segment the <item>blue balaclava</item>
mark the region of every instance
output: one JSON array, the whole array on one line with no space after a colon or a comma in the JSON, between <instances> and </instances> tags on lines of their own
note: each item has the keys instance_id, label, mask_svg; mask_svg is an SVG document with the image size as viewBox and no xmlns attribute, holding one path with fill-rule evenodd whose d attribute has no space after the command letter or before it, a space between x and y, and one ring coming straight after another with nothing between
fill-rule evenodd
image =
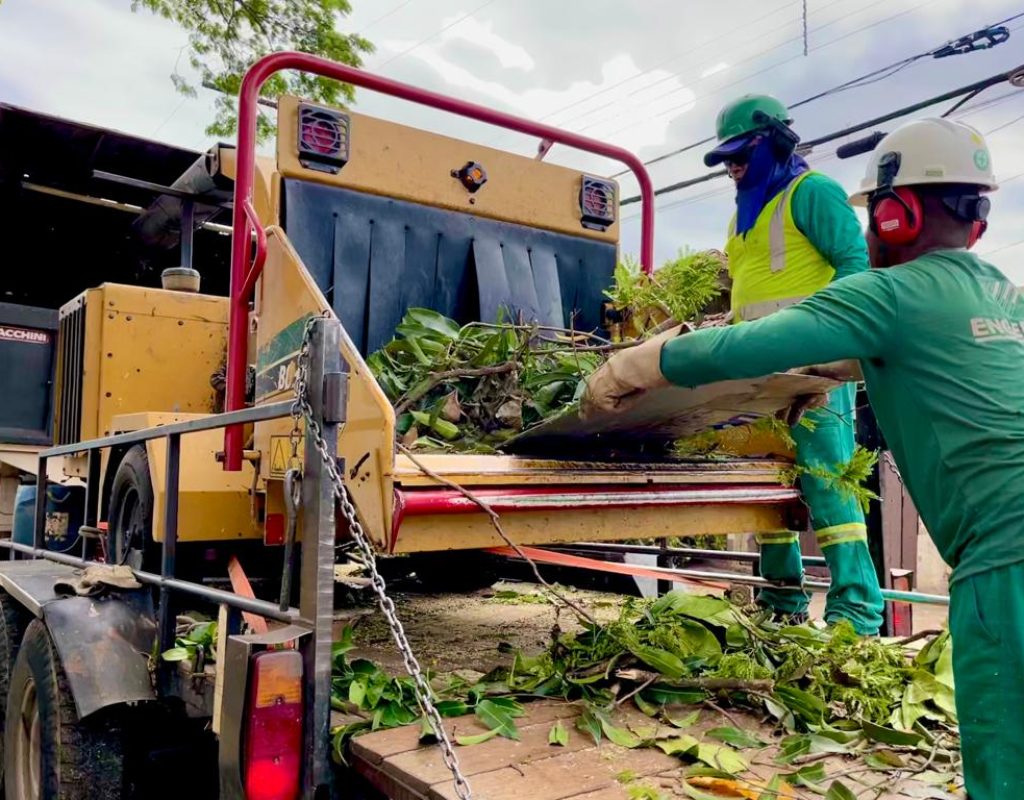
<instances>
[{"instance_id":1,"label":"blue balaclava","mask_svg":"<svg viewBox=\"0 0 1024 800\"><path fill-rule=\"evenodd\" d=\"M779 161L768 136L762 136L760 142L755 145L748 164L747 172L737 185L736 201L737 205L736 232L744 236L754 225L763 208L796 177L808 170L809 166L802 156L793 153L783 162Z\"/></svg>"}]
</instances>

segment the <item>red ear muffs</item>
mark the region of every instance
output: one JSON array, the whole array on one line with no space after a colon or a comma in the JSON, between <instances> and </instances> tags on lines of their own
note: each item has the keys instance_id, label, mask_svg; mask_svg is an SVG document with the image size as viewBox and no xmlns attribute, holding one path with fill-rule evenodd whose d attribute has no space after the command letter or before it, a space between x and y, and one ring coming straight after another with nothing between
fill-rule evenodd
<instances>
[{"instance_id":1,"label":"red ear muffs","mask_svg":"<svg viewBox=\"0 0 1024 800\"><path fill-rule=\"evenodd\" d=\"M905 186L881 191L871 202L870 217L871 229L884 244L892 246L908 245L918 237L923 227L923 215L921 203L915 192Z\"/></svg>"},{"instance_id":2,"label":"red ear muffs","mask_svg":"<svg viewBox=\"0 0 1024 800\"><path fill-rule=\"evenodd\" d=\"M971 249L983 235L987 229L988 224L986 220L983 219L979 220L975 220L972 224L966 248Z\"/></svg>"}]
</instances>

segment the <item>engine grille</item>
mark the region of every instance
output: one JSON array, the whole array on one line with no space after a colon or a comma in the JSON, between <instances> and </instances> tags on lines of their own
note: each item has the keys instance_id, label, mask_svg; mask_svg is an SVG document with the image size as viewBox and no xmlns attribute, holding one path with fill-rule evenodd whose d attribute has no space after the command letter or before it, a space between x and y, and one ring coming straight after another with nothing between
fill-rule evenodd
<instances>
[{"instance_id":1,"label":"engine grille","mask_svg":"<svg viewBox=\"0 0 1024 800\"><path fill-rule=\"evenodd\" d=\"M82 399L86 319L85 297L81 296L61 308L59 321L57 375L56 382L58 391L55 425L55 442L62 445L80 441L82 417Z\"/></svg>"}]
</instances>

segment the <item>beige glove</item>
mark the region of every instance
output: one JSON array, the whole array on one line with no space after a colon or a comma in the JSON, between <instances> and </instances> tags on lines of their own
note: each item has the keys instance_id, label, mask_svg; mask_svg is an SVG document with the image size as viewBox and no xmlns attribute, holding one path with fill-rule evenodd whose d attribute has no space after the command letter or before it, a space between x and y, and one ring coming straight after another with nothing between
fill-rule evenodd
<instances>
[{"instance_id":1,"label":"beige glove","mask_svg":"<svg viewBox=\"0 0 1024 800\"><path fill-rule=\"evenodd\" d=\"M671 385L661 372L660 365L661 350L665 343L689 330L688 326L678 325L637 345L618 352L588 378L585 391L581 401L581 417L585 418L599 412L610 413L622 413L632 406L649 390Z\"/></svg>"},{"instance_id":2,"label":"beige glove","mask_svg":"<svg viewBox=\"0 0 1024 800\"><path fill-rule=\"evenodd\" d=\"M824 377L846 382L858 382L864 380L859 360L855 359L845 359L824 364L808 366L791 370L792 373Z\"/></svg>"}]
</instances>

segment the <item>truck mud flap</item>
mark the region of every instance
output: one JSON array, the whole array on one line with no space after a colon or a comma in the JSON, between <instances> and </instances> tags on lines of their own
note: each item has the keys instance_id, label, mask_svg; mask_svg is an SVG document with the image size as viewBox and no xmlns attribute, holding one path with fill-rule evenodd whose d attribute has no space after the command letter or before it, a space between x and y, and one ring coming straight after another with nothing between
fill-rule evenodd
<instances>
[{"instance_id":1,"label":"truck mud flap","mask_svg":"<svg viewBox=\"0 0 1024 800\"><path fill-rule=\"evenodd\" d=\"M149 668L149 660L156 638L156 626L151 591L141 589L94 597L60 597L42 605L42 613L61 660L80 718L84 718L104 708L119 704L152 700L156 699Z\"/></svg>"}]
</instances>

